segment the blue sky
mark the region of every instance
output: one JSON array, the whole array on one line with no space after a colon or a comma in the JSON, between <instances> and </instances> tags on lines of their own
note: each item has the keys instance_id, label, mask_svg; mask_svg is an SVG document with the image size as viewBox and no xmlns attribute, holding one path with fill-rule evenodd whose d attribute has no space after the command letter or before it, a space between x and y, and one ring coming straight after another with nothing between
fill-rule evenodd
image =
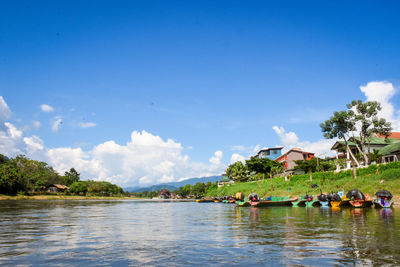
<instances>
[{"instance_id":1,"label":"blue sky","mask_svg":"<svg viewBox=\"0 0 400 267\"><path fill-rule=\"evenodd\" d=\"M124 185L146 184L220 172L231 162L233 153L237 159L250 156L258 147L281 145L288 146L302 146L307 149L319 147L322 137L318 124L354 99L368 99L359 88L375 81L380 82L372 90L373 99L382 95L380 85L387 88L385 101L395 109L388 119L397 121L400 98L398 93L400 52L399 47L400 36L399 3L395 1L274 1L7 1L0 2L0 93L10 114L0 116L19 131L21 140L11 141L10 125L1 127L5 134L0 141L0 153L12 155L21 152L53 164L60 171L68 167L64 162L76 165L87 178L102 178ZM100 172L94 166L101 156L95 155L96 147L110 140L119 146L110 148L117 159L128 145L133 131L141 132L148 133L145 143L161 137L160 147L165 147L168 139L180 146L178 154L166 152L154 163L150 155L158 153L156 148L139 153L137 147L134 153L147 168L136 173L127 167L111 165ZM41 151L27 151L23 139L33 137L42 145ZM65 148L57 154L58 161L49 158L52 150ZM54 109L46 113L39 107L44 103ZM62 122L56 132L51 126L58 119ZM158 180L162 169L169 174ZM283 127L280 135L273 126ZM159 172L153 173L157 166L164 166ZM63 159L61 155L69 155L70 160ZM79 163L73 157L82 157ZM330 145L324 142L323 150Z\"/></svg>"}]
</instances>

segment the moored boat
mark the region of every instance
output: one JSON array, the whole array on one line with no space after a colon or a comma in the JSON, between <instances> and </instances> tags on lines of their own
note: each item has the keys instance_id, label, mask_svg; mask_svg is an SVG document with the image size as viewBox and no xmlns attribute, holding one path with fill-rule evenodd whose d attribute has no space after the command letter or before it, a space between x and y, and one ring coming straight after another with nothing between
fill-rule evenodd
<instances>
[{"instance_id":1,"label":"moored boat","mask_svg":"<svg viewBox=\"0 0 400 267\"><path fill-rule=\"evenodd\" d=\"M329 202L328 198L326 194L321 193L317 198L320 203L322 207L327 207L329 206Z\"/></svg>"},{"instance_id":2,"label":"moored boat","mask_svg":"<svg viewBox=\"0 0 400 267\"><path fill-rule=\"evenodd\" d=\"M305 206L308 207L320 206L321 204L318 199L314 199L312 195L306 195L305 197L306 199Z\"/></svg>"},{"instance_id":3,"label":"moored boat","mask_svg":"<svg viewBox=\"0 0 400 267\"><path fill-rule=\"evenodd\" d=\"M347 199L349 199L349 202L352 207L357 208L371 207L373 205L373 201L372 198L367 195L366 197L361 191L354 189L352 190L350 190L346 195Z\"/></svg>"},{"instance_id":4,"label":"moored boat","mask_svg":"<svg viewBox=\"0 0 400 267\"><path fill-rule=\"evenodd\" d=\"M201 199L197 199L196 202L199 203L214 202L214 199L212 198L203 198Z\"/></svg>"},{"instance_id":5,"label":"moored boat","mask_svg":"<svg viewBox=\"0 0 400 267\"><path fill-rule=\"evenodd\" d=\"M394 202L393 203L392 195L389 191L385 190L381 190L377 192L376 192L375 196L376 196L373 201L376 208L390 208L392 207Z\"/></svg>"},{"instance_id":6,"label":"moored boat","mask_svg":"<svg viewBox=\"0 0 400 267\"><path fill-rule=\"evenodd\" d=\"M305 202L307 201L306 196L303 196L299 197L296 201L292 201L292 206L294 207L298 207L305 206Z\"/></svg>"},{"instance_id":7,"label":"moored boat","mask_svg":"<svg viewBox=\"0 0 400 267\"><path fill-rule=\"evenodd\" d=\"M350 206L349 201L345 195L344 196L344 191L340 191L337 193L332 193L328 194L329 205L334 208L341 207Z\"/></svg>"},{"instance_id":8,"label":"moored boat","mask_svg":"<svg viewBox=\"0 0 400 267\"><path fill-rule=\"evenodd\" d=\"M271 197L264 200L254 201L250 202L251 206L256 207L278 206L292 206L292 202L296 201L299 198L292 198L292 199L288 197Z\"/></svg>"},{"instance_id":9,"label":"moored boat","mask_svg":"<svg viewBox=\"0 0 400 267\"><path fill-rule=\"evenodd\" d=\"M247 200L247 199L242 200L244 201L236 201L237 206L240 207L244 207L251 206L250 202L248 201Z\"/></svg>"}]
</instances>

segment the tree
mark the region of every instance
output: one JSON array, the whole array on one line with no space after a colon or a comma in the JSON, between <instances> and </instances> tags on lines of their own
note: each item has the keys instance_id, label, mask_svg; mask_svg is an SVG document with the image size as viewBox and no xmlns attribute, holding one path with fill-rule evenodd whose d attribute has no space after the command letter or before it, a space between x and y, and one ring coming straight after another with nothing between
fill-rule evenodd
<instances>
[{"instance_id":1,"label":"tree","mask_svg":"<svg viewBox=\"0 0 400 267\"><path fill-rule=\"evenodd\" d=\"M192 188L192 194L196 196L200 196L204 195L205 191L205 184L200 182L196 183Z\"/></svg>"},{"instance_id":2,"label":"tree","mask_svg":"<svg viewBox=\"0 0 400 267\"><path fill-rule=\"evenodd\" d=\"M69 172L67 170L64 174L64 184L68 186L74 183L74 182L78 182L80 179L80 173L79 173L73 168L71 168Z\"/></svg>"},{"instance_id":3,"label":"tree","mask_svg":"<svg viewBox=\"0 0 400 267\"><path fill-rule=\"evenodd\" d=\"M348 152L353 160L357 166L361 166L358 161L355 157L350 148L348 143L348 139L351 132L355 130L355 124L351 117L353 116L352 112L346 111L337 111L339 112L334 112L334 116L331 117L323 123L320 124L321 129L325 138L330 139L337 138L342 139L345 143Z\"/></svg>"},{"instance_id":4,"label":"tree","mask_svg":"<svg viewBox=\"0 0 400 267\"><path fill-rule=\"evenodd\" d=\"M276 166L281 166L281 163L271 160L267 158L260 158L252 157L248 160L246 160L246 166L249 172L252 172L264 174L266 175L270 173L272 168Z\"/></svg>"},{"instance_id":5,"label":"tree","mask_svg":"<svg viewBox=\"0 0 400 267\"><path fill-rule=\"evenodd\" d=\"M379 134L387 138L392 130L391 123L382 118L377 117L378 113L381 109L381 106L379 102L373 101L362 102L361 100L354 100L349 104L347 105L352 120L355 126L355 130L358 131L359 145L353 134L353 139L359 152L363 157L366 165L370 164L370 138L375 134Z\"/></svg>"},{"instance_id":6,"label":"tree","mask_svg":"<svg viewBox=\"0 0 400 267\"><path fill-rule=\"evenodd\" d=\"M236 163L230 164L226 170L226 175L232 179L236 181L243 181L247 180L247 168L241 161L237 161Z\"/></svg>"}]
</instances>

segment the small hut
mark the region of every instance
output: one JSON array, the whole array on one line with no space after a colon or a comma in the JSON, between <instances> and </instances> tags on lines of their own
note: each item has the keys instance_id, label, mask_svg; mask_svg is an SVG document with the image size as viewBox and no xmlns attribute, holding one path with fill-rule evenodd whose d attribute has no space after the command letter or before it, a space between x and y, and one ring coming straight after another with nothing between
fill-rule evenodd
<instances>
[{"instance_id":1,"label":"small hut","mask_svg":"<svg viewBox=\"0 0 400 267\"><path fill-rule=\"evenodd\" d=\"M51 184L47 186L45 190L47 191L45 192L54 193L63 192L69 189L69 187L65 185L57 184Z\"/></svg>"},{"instance_id":2,"label":"small hut","mask_svg":"<svg viewBox=\"0 0 400 267\"><path fill-rule=\"evenodd\" d=\"M169 190L167 189L162 189L158 194L158 196L159 198L168 199L171 197L171 194Z\"/></svg>"}]
</instances>

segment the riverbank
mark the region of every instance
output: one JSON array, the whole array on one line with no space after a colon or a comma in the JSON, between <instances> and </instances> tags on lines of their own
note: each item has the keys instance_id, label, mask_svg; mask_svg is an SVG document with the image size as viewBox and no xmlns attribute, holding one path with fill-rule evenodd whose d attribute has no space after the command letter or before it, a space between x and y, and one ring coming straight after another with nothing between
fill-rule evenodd
<instances>
[{"instance_id":1,"label":"riverbank","mask_svg":"<svg viewBox=\"0 0 400 267\"><path fill-rule=\"evenodd\" d=\"M246 196L251 193L257 193L260 197L279 196L289 196L294 197L307 194L318 195L322 193L338 192L342 190L346 192L352 189L357 189L370 196L374 196L376 192L383 189L388 190L393 194L395 202L400 204L400 162L382 165L372 165L367 168L357 169L357 179L354 179L353 174L351 170L336 173L332 172L321 172L313 173L311 182L309 174L295 175L286 181L284 177L277 177L272 179L272 186L270 179L247 182L239 182L221 187L213 186L209 188L206 193L207 197L234 195L238 192L243 192Z\"/></svg>"},{"instance_id":2,"label":"riverbank","mask_svg":"<svg viewBox=\"0 0 400 267\"><path fill-rule=\"evenodd\" d=\"M0 195L0 200L30 200L28 199L35 200L109 200L130 199L137 199L139 198L123 196L125 197L119 196L90 196L68 195L33 195L29 196L25 195L14 195L16 196L8 195Z\"/></svg>"}]
</instances>

